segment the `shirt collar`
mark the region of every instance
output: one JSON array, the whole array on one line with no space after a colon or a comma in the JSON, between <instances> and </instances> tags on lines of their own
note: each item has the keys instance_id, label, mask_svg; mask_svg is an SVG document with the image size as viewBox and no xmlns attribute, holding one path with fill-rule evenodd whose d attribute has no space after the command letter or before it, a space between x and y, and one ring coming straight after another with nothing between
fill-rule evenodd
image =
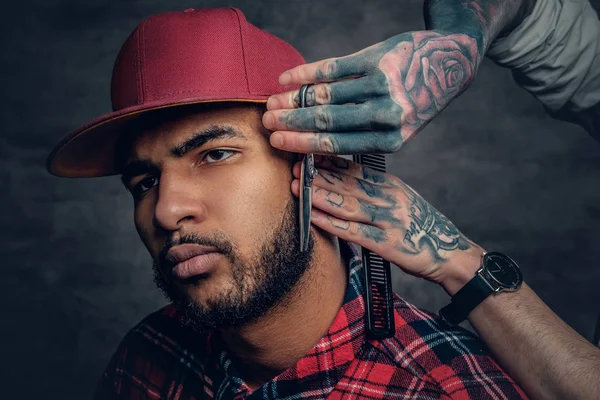
<instances>
[{"instance_id":1,"label":"shirt collar","mask_svg":"<svg viewBox=\"0 0 600 400\"><path fill-rule=\"evenodd\" d=\"M340 239L340 250L343 257L348 261L349 281L343 303L334 320L326 333L309 352L292 367L276 377L265 385L281 383L285 381L294 381L300 387L318 386L324 390L328 385L332 389L344 373L350 363L362 349L366 342L365 327L365 306L363 297L364 287L362 261L358 246ZM214 366L223 372L233 393L249 390L237 373L228 353L221 348L213 354L218 358L212 360Z\"/></svg>"}]
</instances>

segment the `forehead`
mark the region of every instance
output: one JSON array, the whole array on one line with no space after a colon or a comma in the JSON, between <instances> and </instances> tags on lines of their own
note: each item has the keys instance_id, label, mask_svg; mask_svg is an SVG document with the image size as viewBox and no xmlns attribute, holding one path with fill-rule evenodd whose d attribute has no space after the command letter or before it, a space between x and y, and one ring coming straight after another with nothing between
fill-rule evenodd
<instances>
[{"instance_id":1,"label":"forehead","mask_svg":"<svg viewBox=\"0 0 600 400\"><path fill-rule=\"evenodd\" d=\"M144 157L173 147L190 137L214 126L228 126L241 133L249 140L259 140L268 141L268 131L262 126L262 115L265 105L249 103L211 103L213 104L182 107L175 109L160 110L147 118L138 129L138 134L132 139L129 156Z\"/></svg>"}]
</instances>

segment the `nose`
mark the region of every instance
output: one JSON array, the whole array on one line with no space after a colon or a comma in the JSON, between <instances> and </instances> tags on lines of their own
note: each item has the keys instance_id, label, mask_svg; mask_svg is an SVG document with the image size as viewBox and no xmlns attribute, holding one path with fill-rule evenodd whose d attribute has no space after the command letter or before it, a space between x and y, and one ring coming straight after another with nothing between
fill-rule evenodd
<instances>
[{"instance_id":1,"label":"nose","mask_svg":"<svg viewBox=\"0 0 600 400\"><path fill-rule=\"evenodd\" d=\"M181 228L182 224L186 221L194 222L198 223L204 219L206 214L206 207L201 194L194 190L195 185L185 179L166 176L163 174L160 181L159 188L158 200L155 207L154 218L154 223L155 227L169 231L174 231Z\"/></svg>"}]
</instances>

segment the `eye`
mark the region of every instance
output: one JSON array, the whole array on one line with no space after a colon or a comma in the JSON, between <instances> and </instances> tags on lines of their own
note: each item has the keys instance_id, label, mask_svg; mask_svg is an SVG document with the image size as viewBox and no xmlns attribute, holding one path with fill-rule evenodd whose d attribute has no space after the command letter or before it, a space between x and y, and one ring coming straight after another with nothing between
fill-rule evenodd
<instances>
[{"instance_id":1,"label":"eye","mask_svg":"<svg viewBox=\"0 0 600 400\"><path fill-rule=\"evenodd\" d=\"M133 189L133 193L135 197L138 197L146 192L158 184L158 178L154 176L148 176L135 185Z\"/></svg>"},{"instance_id":2,"label":"eye","mask_svg":"<svg viewBox=\"0 0 600 400\"><path fill-rule=\"evenodd\" d=\"M218 149L207 152L204 158L205 159L207 163L214 163L229 158L234 152L230 150L221 149ZM215 161L209 161L209 159L213 159ZM228 152L230 154L226 156L225 156Z\"/></svg>"}]
</instances>

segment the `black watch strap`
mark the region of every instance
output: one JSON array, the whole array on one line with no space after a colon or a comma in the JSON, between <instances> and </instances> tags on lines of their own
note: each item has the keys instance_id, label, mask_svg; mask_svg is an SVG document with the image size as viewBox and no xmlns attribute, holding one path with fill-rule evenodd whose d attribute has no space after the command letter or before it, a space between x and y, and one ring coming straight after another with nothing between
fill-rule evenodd
<instances>
[{"instance_id":1,"label":"black watch strap","mask_svg":"<svg viewBox=\"0 0 600 400\"><path fill-rule=\"evenodd\" d=\"M478 272L473 279L472 279L459 290L452 298L451 303L439 310L440 316L452 324L458 324L466 319L471 311L485 299L495 291Z\"/></svg>"}]
</instances>

